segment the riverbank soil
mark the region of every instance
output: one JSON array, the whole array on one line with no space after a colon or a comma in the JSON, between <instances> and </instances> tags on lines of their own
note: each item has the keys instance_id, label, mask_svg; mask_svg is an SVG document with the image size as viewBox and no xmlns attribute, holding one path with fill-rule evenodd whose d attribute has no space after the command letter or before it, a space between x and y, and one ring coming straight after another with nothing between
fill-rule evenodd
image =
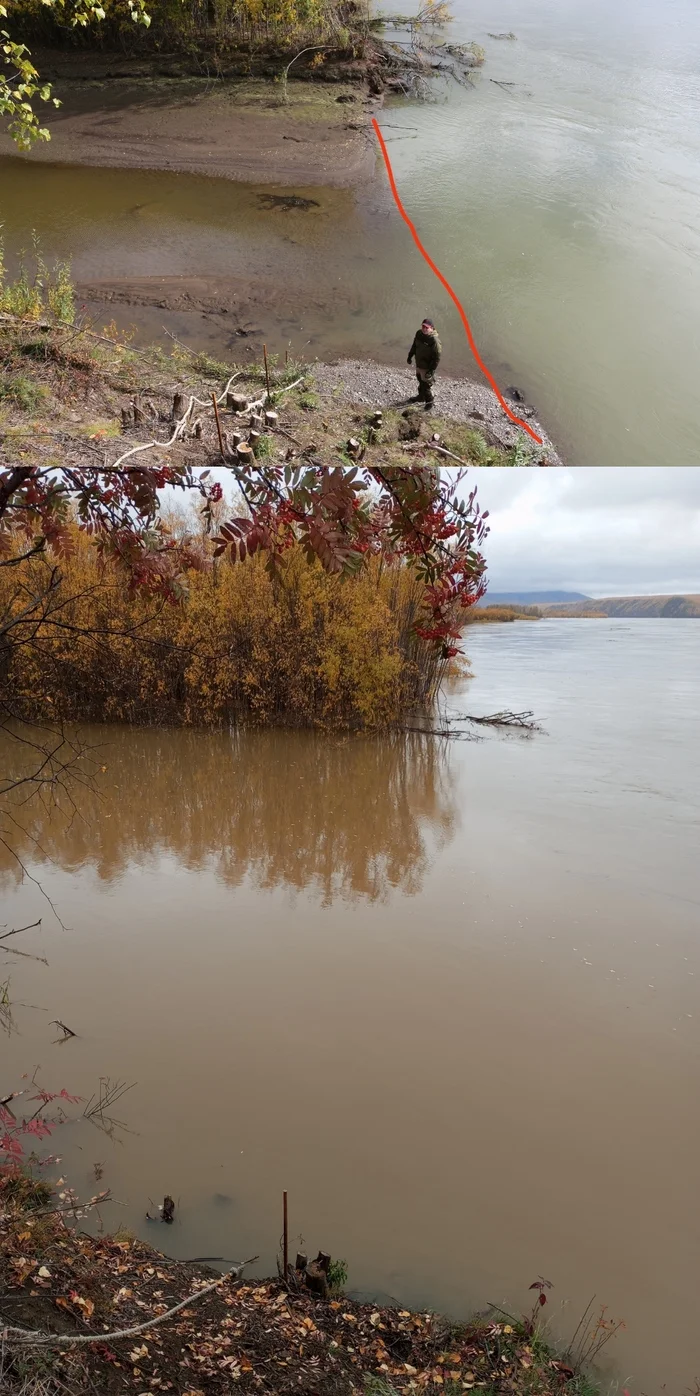
<instances>
[{"instance_id":1,"label":"riverbank soil","mask_svg":"<svg viewBox=\"0 0 700 1396\"><path fill-rule=\"evenodd\" d=\"M267 389L262 363L239 367L219 362L175 344L170 355L157 348L142 351L87 326L59 327L0 317L0 452L7 464L73 464L113 466L126 451L153 443L129 459L147 467L167 460L202 466L223 463L235 448L234 433L246 442L251 428L250 413L236 413L222 392L232 377L232 390L261 405ZM474 385L466 384L459 412L449 398L450 412L427 413L407 401L416 389L412 372L392 377L390 406L378 366L368 366L363 399L345 385L343 370L303 364L272 365L270 387L276 418L253 424L261 435L254 442L256 453L281 460L304 459L331 465L363 459L369 464L439 462L476 465L549 464L548 451L529 453L523 434L514 446L505 444L482 412L477 419L468 412ZM177 424L192 396L194 400L185 425L170 446ZM212 392L221 398L218 428L212 404ZM381 422L375 420L375 408L382 408Z\"/></svg>"},{"instance_id":2,"label":"riverbank soil","mask_svg":"<svg viewBox=\"0 0 700 1396\"><path fill-rule=\"evenodd\" d=\"M496 1312L458 1326L436 1315L359 1303L339 1294L330 1300L287 1290L278 1280L225 1279L199 1299L198 1294L216 1280L216 1272L201 1265L177 1262L128 1235L95 1237L70 1229L56 1213L45 1215L46 1192L27 1210L27 1189L22 1179L23 1206L15 1206L11 1177L0 1181L0 1320L13 1329L69 1336L105 1335L103 1340L55 1349L26 1345L18 1332L6 1333L0 1383L9 1396L29 1391L103 1394L172 1392L182 1396L220 1396L231 1391L332 1396L354 1393L454 1393L480 1389L517 1396L580 1396L593 1388L548 1348L531 1324ZM148 1325L191 1296L192 1303L150 1329Z\"/></svg>"},{"instance_id":3,"label":"riverbank soil","mask_svg":"<svg viewBox=\"0 0 700 1396\"><path fill-rule=\"evenodd\" d=\"M51 141L38 143L24 158L34 162L187 172L261 184L351 186L371 177L377 158L369 132L369 113L377 105L361 83L362 71L340 69L337 80L316 82L289 81L286 86L268 79L187 77L140 74L137 65L123 60L110 64L103 59L102 64L90 62L89 77L59 76L53 87L62 107L51 113ZM0 133L0 155L16 155L16 148L6 130ZM41 53L36 58L43 76L50 76L57 63ZM65 62L58 64L58 73L73 71Z\"/></svg>"}]
</instances>

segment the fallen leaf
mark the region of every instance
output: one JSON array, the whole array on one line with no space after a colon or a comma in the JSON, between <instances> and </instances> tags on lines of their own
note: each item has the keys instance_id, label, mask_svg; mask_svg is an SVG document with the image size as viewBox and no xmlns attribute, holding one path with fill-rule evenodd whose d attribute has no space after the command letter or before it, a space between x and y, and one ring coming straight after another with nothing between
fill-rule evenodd
<instances>
[{"instance_id":1,"label":"fallen leaf","mask_svg":"<svg viewBox=\"0 0 700 1396\"><path fill-rule=\"evenodd\" d=\"M47 1279L51 1278L51 1273L46 1266L41 1266L37 1273L40 1278Z\"/></svg>"}]
</instances>

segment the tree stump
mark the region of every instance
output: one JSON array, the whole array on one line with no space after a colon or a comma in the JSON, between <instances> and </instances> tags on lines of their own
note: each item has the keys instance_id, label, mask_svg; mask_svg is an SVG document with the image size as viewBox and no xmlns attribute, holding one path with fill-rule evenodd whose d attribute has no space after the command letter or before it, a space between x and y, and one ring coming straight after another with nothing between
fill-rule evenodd
<instances>
[{"instance_id":1,"label":"tree stump","mask_svg":"<svg viewBox=\"0 0 700 1396\"><path fill-rule=\"evenodd\" d=\"M162 1220L167 1223L172 1223L174 1219L175 1204L173 1198L166 1194L162 1207Z\"/></svg>"},{"instance_id":2,"label":"tree stump","mask_svg":"<svg viewBox=\"0 0 700 1396\"><path fill-rule=\"evenodd\" d=\"M419 438L421 434L421 419L416 412L408 412L403 415L399 422L398 434L400 440L415 440Z\"/></svg>"},{"instance_id":3,"label":"tree stump","mask_svg":"<svg viewBox=\"0 0 700 1396\"><path fill-rule=\"evenodd\" d=\"M172 420L176 422L180 421L185 414L185 400L184 395L180 392L176 392L173 398L172 413Z\"/></svg>"},{"instance_id":4,"label":"tree stump","mask_svg":"<svg viewBox=\"0 0 700 1396\"><path fill-rule=\"evenodd\" d=\"M252 463L253 457L253 451L251 446L247 442L242 442L238 445L236 453L238 459L241 464L248 464Z\"/></svg>"},{"instance_id":5,"label":"tree stump","mask_svg":"<svg viewBox=\"0 0 700 1396\"><path fill-rule=\"evenodd\" d=\"M145 419L145 414L140 402L140 396L138 395L133 398L132 406L134 421L135 425L140 425L144 423Z\"/></svg>"},{"instance_id":6,"label":"tree stump","mask_svg":"<svg viewBox=\"0 0 700 1396\"><path fill-rule=\"evenodd\" d=\"M278 412L271 410L265 412L265 423L268 428L273 429L278 425Z\"/></svg>"},{"instance_id":7,"label":"tree stump","mask_svg":"<svg viewBox=\"0 0 700 1396\"><path fill-rule=\"evenodd\" d=\"M317 1261L313 1261L306 1265L304 1273L304 1277L307 1287L322 1298L326 1298L328 1294L328 1282L326 1272Z\"/></svg>"},{"instance_id":8,"label":"tree stump","mask_svg":"<svg viewBox=\"0 0 700 1396\"><path fill-rule=\"evenodd\" d=\"M249 425L252 430L261 431L264 425L263 417L256 413L252 413L249 420Z\"/></svg>"},{"instance_id":9,"label":"tree stump","mask_svg":"<svg viewBox=\"0 0 700 1396\"><path fill-rule=\"evenodd\" d=\"M261 439L262 433L257 430L251 430L248 437L248 441L251 447L254 449Z\"/></svg>"},{"instance_id":10,"label":"tree stump","mask_svg":"<svg viewBox=\"0 0 700 1396\"><path fill-rule=\"evenodd\" d=\"M201 439L202 433L202 423L200 418L195 423L192 432L193 437L197 439Z\"/></svg>"},{"instance_id":11,"label":"tree stump","mask_svg":"<svg viewBox=\"0 0 700 1396\"><path fill-rule=\"evenodd\" d=\"M133 423L133 411L126 408L121 408L121 417L122 431L126 431Z\"/></svg>"},{"instance_id":12,"label":"tree stump","mask_svg":"<svg viewBox=\"0 0 700 1396\"><path fill-rule=\"evenodd\" d=\"M299 1252L296 1257L295 1264L295 1269L298 1271L305 1271L308 1261L308 1257L306 1254Z\"/></svg>"},{"instance_id":13,"label":"tree stump","mask_svg":"<svg viewBox=\"0 0 700 1396\"><path fill-rule=\"evenodd\" d=\"M248 398L243 394L228 392L226 398L226 405L228 409L236 413L241 413L245 412L248 406Z\"/></svg>"}]
</instances>

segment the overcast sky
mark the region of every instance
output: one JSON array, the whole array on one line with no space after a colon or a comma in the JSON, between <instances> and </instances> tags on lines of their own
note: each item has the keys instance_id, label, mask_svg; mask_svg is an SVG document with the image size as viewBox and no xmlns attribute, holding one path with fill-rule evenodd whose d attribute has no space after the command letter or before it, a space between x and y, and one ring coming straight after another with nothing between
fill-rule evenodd
<instances>
[{"instance_id":1,"label":"overcast sky","mask_svg":"<svg viewBox=\"0 0 700 1396\"><path fill-rule=\"evenodd\" d=\"M690 592L700 594L700 467L659 468L484 469L472 472L482 509L489 509L491 531L485 546L491 591L556 589L575 590L594 596Z\"/></svg>"},{"instance_id":2,"label":"overcast sky","mask_svg":"<svg viewBox=\"0 0 700 1396\"><path fill-rule=\"evenodd\" d=\"M656 468L474 469L466 482L469 490L476 484L482 509L490 511L490 533L485 545L491 591L562 589L580 591L592 596L689 592L700 595L700 467ZM211 472L226 480L231 478L224 470Z\"/></svg>"}]
</instances>

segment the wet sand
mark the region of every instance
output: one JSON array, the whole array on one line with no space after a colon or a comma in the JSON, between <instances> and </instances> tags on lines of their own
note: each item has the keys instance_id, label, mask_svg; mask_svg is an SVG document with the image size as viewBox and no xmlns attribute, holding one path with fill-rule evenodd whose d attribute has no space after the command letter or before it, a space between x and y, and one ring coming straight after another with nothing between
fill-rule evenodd
<instances>
[{"instance_id":1,"label":"wet sand","mask_svg":"<svg viewBox=\"0 0 700 1396\"><path fill-rule=\"evenodd\" d=\"M59 82L54 88L63 105L50 118L51 141L37 144L24 158L36 162L185 172L272 185L299 184L349 187L373 176L377 154L368 134L368 107L376 105L357 84L290 82L286 104L279 83L244 80L212 84L202 80L140 80L121 78L108 82ZM17 150L7 132L0 133L0 155L15 155Z\"/></svg>"}]
</instances>

